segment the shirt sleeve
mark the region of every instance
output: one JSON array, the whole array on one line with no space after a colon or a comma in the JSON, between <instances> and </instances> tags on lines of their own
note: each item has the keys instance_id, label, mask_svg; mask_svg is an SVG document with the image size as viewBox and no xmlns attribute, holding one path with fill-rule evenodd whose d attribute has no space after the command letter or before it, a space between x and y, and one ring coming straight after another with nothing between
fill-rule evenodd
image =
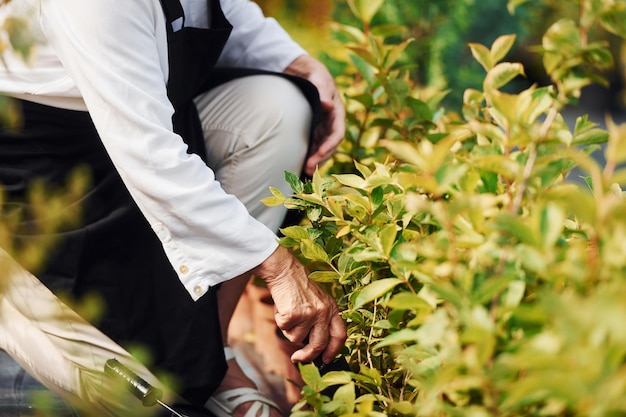
<instances>
[{"instance_id":1,"label":"shirt sleeve","mask_svg":"<svg viewBox=\"0 0 626 417\"><path fill-rule=\"evenodd\" d=\"M233 30L221 56L218 65L223 66L244 67L262 69L279 72L284 70L289 64L299 56L306 54L305 50L294 41L275 19L264 16L262 11L257 4L247 0L221 0L223 11L226 17L233 26Z\"/></svg>"},{"instance_id":2,"label":"shirt sleeve","mask_svg":"<svg viewBox=\"0 0 626 417\"><path fill-rule=\"evenodd\" d=\"M264 261L277 247L276 234L252 218L239 200L224 192L211 171L197 155L190 155L181 137L173 133L171 120L173 108L167 97L166 80L162 63L162 48L154 32L163 14L158 1L146 0L43 0L41 4L40 21L44 34L80 91L104 145L130 193L162 242L167 255L193 300L201 297L210 287L248 271Z\"/></svg>"}]
</instances>

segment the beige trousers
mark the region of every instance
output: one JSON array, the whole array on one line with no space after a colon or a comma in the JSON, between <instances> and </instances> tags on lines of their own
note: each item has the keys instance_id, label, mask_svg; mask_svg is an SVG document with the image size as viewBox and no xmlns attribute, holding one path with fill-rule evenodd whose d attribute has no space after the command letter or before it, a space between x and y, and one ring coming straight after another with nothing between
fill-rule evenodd
<instances>
[{"instance_id":1,"label":"beige trousers","mask_svg":"<svg viewBox=\"0 0 626 417\"><path fill-rule=\"evenodd\" d=\"M83 319L54 295L35 277L24 269L5 252L0 249L0 347L16 360L26 371L70 404L102 416L140 416L154 410L143 407L138 399L114 386L103 372L105 361L115 358L155 386L162 388L157 378L121 347ZM235 195L247 206L250 213L276 231L285 216L285 209L265 207L259 200L269 195L268 186L278 187L287 195L290 191L284 180L284 171L299 173L306 154L311 113L307 102L298 89L286 80L270 76L251 76L227 83L197 98L196 102L206 137L209 163L225 190ZM166 391L165 401L172 401L173 394Z\"/></svg>"}]
</instances>

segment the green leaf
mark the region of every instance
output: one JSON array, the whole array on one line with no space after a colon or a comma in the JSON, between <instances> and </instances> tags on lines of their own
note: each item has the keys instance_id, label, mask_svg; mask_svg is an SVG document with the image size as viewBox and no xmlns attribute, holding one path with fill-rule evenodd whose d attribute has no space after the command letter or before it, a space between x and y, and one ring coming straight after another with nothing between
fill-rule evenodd
<instances>
[{"instance_id":1,"label":"green leaf","mask_svg":"<svg viewBox=\"0 0 626 417\"><path fill-rule=\"evenodd\" d=\"M497 38L492 45L490 53L494 63L501 61L508 53L514 44L516 39L516 35L504 35Z\"/></svg>"},{"instance_id":2,"label":"green leaf","mask_svg":"<svg viewBox=\"0 0 626 417\"><path fill-rule=\"evenodd\" d=\"M540 274L542 274L546 272L548 265L547 261L544 258L544 253L538 249L538 248L523 244L521 244L516 247L516 251L521 261L523 266L530 271Z\"/></svg>"},{"instance_id":3,"label":"green leaf","mask_svg":"<svg viewBox=\"0 0 626 417\"><path fill-rule=\"evenodd\" d=\"M577 219L581 221L593 223L596 218L598 209L596 201L591 193L581 185L569 183L551 189L547 194L551 202L557 203L569 212L571 212ZM589 178L589 187L591 188L591 181ZM586 177L583 181L588 181Z\"/></svg>"},{"instance_id":4,"label":"green leaf","mask_svg":"<svg viewBox=\"0 0 626 417\"><path fill-rule=\"evenodd\" d=\"M301 240L301 249L303 256L310 260L315 261L320 261L325 263L329 263L329 259L327 254L323 248L318 244L309 239Z\"/></svg>"},{"instance_id":5,"label":"green leaf","mask_svg":"<svg viewBox=\"0 0 626 417\"><path fill-rule=\"evenodd\" d=\"M324 181L319 171L319 169L316 169L313 175L312 181L311 185L312 183L313 194L321 198L323 195L323 185Z\"/></svg>"},{"instance_id":6,"label":"green leaf","mask_svg":"<svg viewBox=\"0 0 626 417\"><path fill-rule=\"evenodd\" d=\"M304 382L315 389L317 388L321 382L321 377L318 369L315 365L311 364L299 364L299 368L301 376Z\"/></svg>"},{"instance_id":7,"label":"green leaf","mask_svg":"<svg viewBox=\"0 0 626 417\"><path fill-rule=\"evenodd\" d=\"M322 415L336 415L337 410L339 410L343 407L343 403L339 401L329 401L331 402L326 402L322 404L320 411Z\"/></svg>"},{"instance_id":8,"label":"green leaf","mask_svg":"<svg viewBox=\"0 0 626 417\"><path fill-rule=\"evenodd\" d=\"M373 207L378 207L383 203L384 199L385 196L384 191L382 186L378 186L373 189L371 193L371 198Z\"/></svg>"},{"instance_id":9,"label":"green leaf","mask_svg":"<svg viewBox=\"0 0 626 417\"><path fill-rule=\"evenodd\" d=\"M367 303L381 297L398 285L403 283L402 280L395 278L387 278L378 280L360 289L354 303L354 309L360 308Z\"/></svg>"},{"instance_id":10,"label":"green leaf","mask_svg":"<svg viewBox=\"0 0 626 417\"><path fill-rule=\"evenodd\" d=\"M499 174L509 179L516 179L519 175L522 169L518 162L512 160L506 156L494 155L487 155L475 159L475 165L480 168L491 172Z\"/></svg>"},{"instance_id":11,"label":"green leaf","mask_svg":"<svg viewBox=\"0 0 626 417\"><path fill-rule=\"evenodd\" d=\"M526 288L525 282L520 280L516 280L509 283L508 289L503 299L502 304L506 307L513 309L519 306L524 296Z\"/></svg>"},{"instance_id":12,"label":"green leaf","mask_svg":"<svg viewBox=\"0 0 626 417\"><path fill-rule=\"evenodd\" d=\"M519 76L525 76L524 68L522 64L516 63L503 62L498 64L489 71L485 79L483 87L486 94L490 94L492 90L496 90L510 82L512 80Z\"/></svg>"},{"instance_id":13,"label":"green leaf","mask_svg":"<svg viewBox=\"0 0 626 417\"><path fill-rule=\"evenodd\" d=\"M356 54L351 54L350 59L359 72L368 83L373 83L375 79L376 72L375 67L370 64Z\"/></svg>"},{"instance_id":14,"label":"green leaf","mask_svg":"<svg viewBox=\"0 0 626 417\"><path fill-rule=\"evenodd\" d=\"M542 45L545 50L554 52L558 54L574 53L579 51L582 47L582 43L579 29L574 21L570 19L561 19L552 25L545 33L542 40Z\"/></svg>"},{"instance_id":15,"label":"green leaf","mask_svg":"<svg viewBox=\"0 0 626 417\"><path fill-rule=\"evenodd\" d=\"M367 109L371 108L374 104L374 100L372 95L368 93L362 93L364 94L360 94L353 96L351 96L347 97L351 100L354 100L360 103Z\"/></svg>"},{"instance_id":16,"label":"green leaf","mask_svg":"<svg viewBox=\"0 0 626 417\"><path fill-rule=\"evenodd\" d=\"M403 401L399 402L395 402L390 405L392 410L394 410L399 413L405 415L415 415L417 414L417 410L415 405L409 401Z\"/></svg>"},{"instance_id":17,"label":"green leaf","mask_svg":"<svg viewBox=\"0 0 626 417\"><path fill-rule=\"evenodd\" d=\"M515 9L521 5L522 5L530 1L531 0L509 0L507 6L509 13L513 15L515 13Z\"/></svg>"},{"instance_id":18,"label":"green leaf","mask_svg":"<svg viewBox=\"0 0 626 417\"><path fill-rule=\"evenodd\" d=\"M315 271L309 274L309 279L316 282L325 283L330 283L337 282L340 277L338 273L334 271Z\"/></svg>"},{"instance_id":19,"label":"green leaf","mask_svg":"<svg viewBox=\"0 0 626 417\"><path fill-rule=\"evenodd\" d=\"M347 0L347 2L354 15L360 19L365 23L369 24L374 16L378 11L384 2L384 0Z\"/></svg>"},{"instance_id":20,"label":"green leaf","mask_svg":"<svg viewBox=\"0 0 626 417\"><path fill-rule=\"evenodd\" d=\"M371 169L366 165L363 164L356 160L353 160L354 164L356 168L363 177L367 177L371 175L372 173Z\"/></svg>"},{"instance_id":21,"label":"green leaf","mask_svg":"<svg viewBox=\"0 0 626 417\"><path fill-rule=\"evenodd\" d=\"M357 175L353 174L338 174L333 176L337 181L343 185L363 190L367 190L367 182L362 178Z\"/></svg>"},{"instance_id":22,"label":"green leaf","mask_svg":"<svg viewBox=\"0 0 626 417\"><path fill-rule=\"evenodd\" d=\"M360 374L368 378L372 381L377 385L381 385L383 380L381 375L379 371L377 369L368 367L363 365L361 365L360 370Z\"/></svg>"},{"instance_id":23,"label":"green leaf","mask_svg":"<svg viewBox=\"0 0 626 417\"><path fill-rule=\"evenodd\" d=\"M313 222L317 222L321 219L323 211L321 207L311 207L307 209L307 218Z\"/></svg>"},{"instance_id":24,"label":"green leaf","mask_svg":"<svg viewBox=\"0 0 626 417\"><path fill-rule=\"evenodd\" d=\"M356 56L374 68L378 67L379 63L376 58L369 49L359 46L350 46L346 48L351 50Z\"/></svg>"},{"instance_id":25,"label":"green leaf","mask_svg":"<svg viewBox=\"0 0 626 417\"><path fill-rule=\"evenodd\" d=\"M389 69L395 64L402 55L407 46L415 40L411 38L397 45L393 45L388 52L385 58L384 63L384 68Z\"/></svg>"},{"instance_id":26,"label":"green leaf","mask_svg":"<svg viewBox=\"0 0 626 417\"><path fill-rule=\"evenodd\" d=\"M353 26L346 25L337 23L338 22L332 22L331 25L332 28L335 33L340 34L348 38L352 41L357 44L365 44L367 41L367 37L363 31Z\"/></svg>"},{"instance_id":27,"label":"green leaf","mask_svg":"<svg viewBox=\"0 0 626 417\"><path fill-rule=\"evenodd\" d=\"M496 276L490 278L483 282L481 286L478 289L472 296L473 301L478 304L484 304L490 301L495 297L499 295L507 289L513 277L507 276Z\"/></svg>"},{"instance_id":28,"label":"green leaf","mask_svg":"<svg viewBox=\"0 0 626 417\"><path fill-rule=\"evenodd\" d=\"M381 244L381 248L385 256L389 257L395 243L398 227L394 224L388 224L381 228L378 234Z\"/></svg>"},{"instance_id":29,"label":"green leaf","mask_svg":"<svg viewBox=\"0 0 626 417\"><path fill-rule=\"evenodd\" d=\"M522 219L505 213L502 213L494 219L494 224L498 229L515 237L521 242L533 246L540 246L533 232Z\"/></svg>"},{"instance_id":30,"label":"green leaf","mask_svg":"<svg viewBox=\"0 0 626 417\"><path fill-rule=\"evenodd\" d=\"M402 329L398 331L393 333L392 333L384 338L381 342L377 343L374 347L374 349L379 349L383 347L390 346L406 344L412 344L417 342L419 334L418 330L410 329Z\"/></svg>"},{"instance_id":31,"label":"green leaf","mask_svg":"<svg viewBox=\"0 0 626 417\"><path fill-rule=\"evenodd\" d=\"M406 162L416 166L421 169L424 169L426 164L424 158L416 148L411 144L407 142L396 141L390 140L385 140L380 142L380 144L389 150L393 155Z\"/></svg>"},{"instance_id":32,"label":"green leaf","mask_svg":"<svg viewBox=\"0 0 626 417\"><path fill-rule=\"evenodd\" d=\"M300 226L291 226L284 228L280 229L280 231L284 236L298 240L311 239L307 231L304 227Z\"/></svg>"},{"instance_id":33,"label":"green leaf","mask_svg":"<svg viewBox=\"0 0 626 417\"><path fill-rule=\"evenodd\" d=\"M429 311L433 309L429 302L425 300L422 296L408 292L402 292L393 295L390 300L385 303L385 306L390 308L404 310L420 311L422 310Z\"/></svg>"},{"instance_id":34,"label":"green leaf","mask_svg":"<svg viewBox=\"0 0 626 417\"><path fill-rule=\"evenodd\" d=\"M612 161L618 164L626 161L626 123L616 125L611 117L607 117L607 122L606 120L609 136L609 140L605 152L605 157L607 161Z\"/></svg>"},{"instance_id":35,"label":"green leaf","mask_svg":"<svg viewBox=\"0 0 626 417\"><path fill-rule=\"evenodd\" d=\"M616 2L607 10L600 15L600 23L604 29L623 38L626 38L626 3L621 2L621 3Z\"/></svg>"},{"instance_id":36,"label":"green leaf","mask_svg":"<svg viewBox=\"0 0 626 417\"><path fill-rule=\"evenodd\" d=\"M423 101L409 96L406 99L406 103L411 110L416 120L421 121L431 121L433 117L433 113L427 104Z\"/></svg>"},{"instance_id":37,"label":"green leaf","mask_svg":"<svg viewBox=\"0 0 626 417\"><path fill-rule=\"evenodd\" d=\"M494 64L490 50L485 46L481 44L475 43L469 43L470 50L473 56L481 65L487 72L493 68Z\"/></svg>"},{"instance_id":38,"label":"green leaf","mask_svg":"<svg viewBox=\"0 0 626 417\"><path fill-rule=\"evenodd\" d=\"M284 204L286 200L284 197L279 197L274 196L270 197L262 198L261 202L265 205L269 207L273 207L282 205Z\"/></svg>"},{"instance_id":39,"label":"green leaf","mask_svg":"<svg viewBox=\"0 0 626 417\"><path fill-rule=\"evenodd\" d=\"M286 171L284 174L285 181L289 184L292 190L295 194L300 194L304 192L304 185L303 183L298 176L292 173Z\"/></svg>"},{"instance_id":40,"label":"green leaf","mask_svg":"<svg viewBox=\"0 0 626 417\"><path fill-rule=\"evenodd\" d=\"M350 382L346 383L338 388L333 397L333 401L338 401L344 404L346 413L352 413L354 410L356 398L355 385L353 382L349 381Z\"/></svg>"},{"instance_id":41,"label":"green leaf","mask_svg":"<svg viewBox=\"0 0 626 417\"><path fill-rule=\"evenodd\" d=\"M555 100L553 97L553 87L544 87L542 88L527 90L521 94L530 94L531 100L522 117L524 123L532 124L543 114L547 113L549 109L553 107Z\"/></svg>"},{"instance_id":42,"label":"green leaf","mask_svg":"<svg viewBox=\"0 0 626 417\"><path fill-rule=\"evenodd\" d=\"M21 17L9 16L4 19L3 27L2 28L4 33L8 35L12 49L21 56L23 60L27 61L30 57L36 46L37 40L35 33L28 21Z\"/></svg>"},{"instance_id":43,"label":"green leaf","mask_svg":"<svg viewBox=\"0 0 626 417\"><path fill-rule=\"evenodd\" d=\"M340 385L344 385L352 383L351 373L344 371L330 371L322 376L322 380L326 386Z\"/></svg>"},{"instance_id":44,"label":"green leaf","mask_svg":"<svg viewBox=\"0 0 626 417\"><path fill-rule=\"evenodd\" d=\"M446 191L446 188L458 183L466 174L469 168L468 164L444 164L435 172L435 177L442 190Z\"/></svg>"},{"instance_id":45,"label":"green leaf","mask_svg":"<svg viewBox=\"0 0 626 417\"><path fill-rule=\"evenodd\" d=\"M339 219L343 220L344 219L343 208L343 199L333 196L334 197L329 197L327 200L327 206L328 210L332 213L332 215Z\"/></svg>"},{"instance_id":46,"label":"green leaf","mask_svg":"<svg viewBox=\"0 0 626 417\"><path fill-rule=\"evenodd\" d=\"M554 245L562 233L566 216L563 210L555 204L547 204L540 212L540 227L541 237L544 249L548 249Z\"/></svg>"}]
</instances>

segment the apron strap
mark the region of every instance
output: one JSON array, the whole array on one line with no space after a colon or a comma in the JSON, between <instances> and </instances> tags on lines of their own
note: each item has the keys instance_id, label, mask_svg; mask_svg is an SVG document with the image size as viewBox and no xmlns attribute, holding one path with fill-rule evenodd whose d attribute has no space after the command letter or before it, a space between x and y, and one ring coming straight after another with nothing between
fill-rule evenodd
<instances>
[{"instance_id":1,"label":"apron strap","mask_svg":"<svg viewBox=\"0 0 626 417\"><path fill-rule=\"evenodd\" d=\"M161 0L162 7L163 7L166 19L168 22L168 29L174 32L178 31L184 27L184 21L185 17L183 8L179 0Z\"/></svg>"}]
</instances>

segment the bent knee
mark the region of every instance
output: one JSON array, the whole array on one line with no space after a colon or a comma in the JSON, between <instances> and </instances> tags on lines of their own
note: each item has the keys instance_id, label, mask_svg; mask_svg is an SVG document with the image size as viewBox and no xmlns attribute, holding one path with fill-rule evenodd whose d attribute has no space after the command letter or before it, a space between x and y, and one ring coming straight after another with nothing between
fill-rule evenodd
<instances>
[{"instance_id":1,"label":"bent knee","mask_svg":"<svg viewBox=\"0 0 626 417\"><path fill-rule=\"evenodd\" d=\"M276 141L278 146L284 141L289 144L299 143L306 144L310 130L312 115L311 108L307 100L299 88L291 82L283 78L275 76L262 75L249 78L247 85L249 89L246 95L247 101L244 106L252 115L256 115L259 130L253 134L257 140L267 140Z\"/></svg>"}]
</instances>

